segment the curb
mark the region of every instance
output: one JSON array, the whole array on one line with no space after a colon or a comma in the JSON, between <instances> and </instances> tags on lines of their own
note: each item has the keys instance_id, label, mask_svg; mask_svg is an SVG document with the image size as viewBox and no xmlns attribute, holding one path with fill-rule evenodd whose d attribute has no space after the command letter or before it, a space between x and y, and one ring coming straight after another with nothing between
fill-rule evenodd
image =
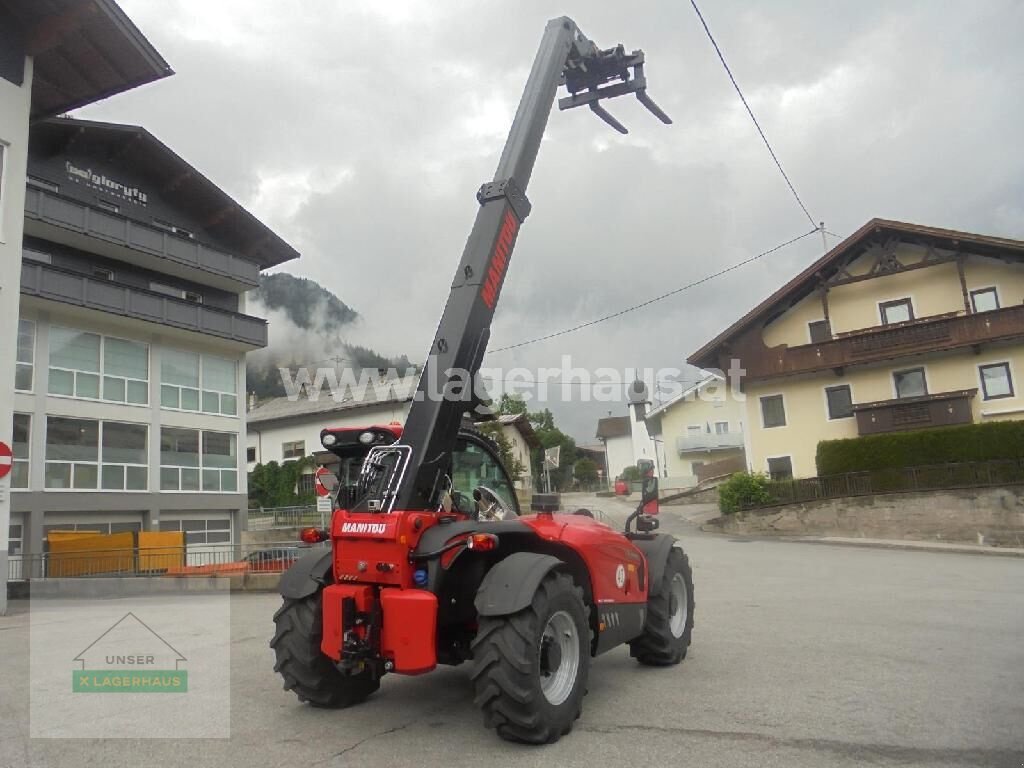
<instances>
[{"instance_id":1,"label":"curb","mask_svg":"<svg viewBox=\"0 0 1024 768\"><path fill-rule=\"evenodd\" d=\"M862 540L839 538L835 539L807 537L772 537L772 540L841 547L845 546L947 554L963 554L1015 558L1024 558L1024 548L1015 548L983 547L975 545L942 544L927 542L892 540ZM769 540L763 536L761 540Z\"/></svg>"}]
</instances>

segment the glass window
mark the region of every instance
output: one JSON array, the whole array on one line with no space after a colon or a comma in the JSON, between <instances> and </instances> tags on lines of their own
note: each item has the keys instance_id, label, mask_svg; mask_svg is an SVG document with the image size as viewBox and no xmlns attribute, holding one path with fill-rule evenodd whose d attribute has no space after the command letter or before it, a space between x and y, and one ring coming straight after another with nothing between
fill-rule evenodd
<instances>
[{"instance_id":1,"label":"glass window","mask_svg":"<svg viewBox=\"0 0 1024 768\"><path fill-rule=\"evenodd\" d=\"M979 366L984 401L1015 396L1014 392L1009 363L1001 363Z\"/></svg>"},{"instance_id":2,"label":"glass window","mask_svg":"<svg viewBox=\"0 0 1024 768\"><path fill-rule=\"evenodd\" d=\"M990 311L1000 308L997 290L994 286L976 290L970 293L974 313Z\"/></svg>"},{"instance_id":3,"label":"glass window","mask_svg":"<svg viewBox=\"0 0 1024 768\"><path fill-rule=\"evenodd\" d=\"M251 463L256 461L256 447L247 447L246 452L246 458L247 462Z\"/></svg>"},{"instance_id":4,"label":"glass window","mask_svg":"<svg viewBox=\"0 0 1024 768\"><path fill-rule=\"evenodd\" d=\"M516 515L518 510L516 496L499 462L478 444L464 440L459 440L452 457L453 501L458 509L465 513L471 513L475 504L472 494L473 490L479 486L483 486L495 492L502 500L505 508Z\"/></svg>"},{"instance_id":5,"label":"glass window","mask_svg":"<svg viewBox=\"0 0 1024 768\"><path fill-rule=\"evenodd\" d=\"M882 322L885 325L909 321L914 319L914 315L911 300L908 298L886 302L879 304Z\"/></svg>"},{"instance_id":6,"label":"glass window","mask_svg":"<svg viewBox=\"0 0 1024 768\"><path fill-rule=\"evenodd\" d=\"M99 438L99 421L50 416L47 420L45 469L45 488L57 488L95 489L98 484Z\"/></svg>"},{"instance_id":7,"label":"glass window","mask_svg":"<svg viewBox=\"0 0 1024 768\"><path fill-rule=\"evenodd\" d=\"M229 433L210 432L166 427L161 430L161 490L188 491L236 492L238 487L237 470L237 435Z\"/></svg>"},{"instance_id":8,"label":"glass window","mask_svg":"<svg viewBox=\"0 0 1024 768\"><path fill-rule=\"evenodd\" d=\"M15 389L21 391L31 391L33 387L34 354L35 332L35 322L19 318L16 359Z\"/></svg>"},{"instance_id":9,"label":"glass window","mask_svg":"<svg viewBox=\"0 0 1024 768\"><path fill-rule=\"evenodd\" d=\"M830 322L826 320L812 321L808 324L810 339L812 343L822 343L831 340Z\"/></svg>"},{"instance_id":10,"label":"glass window","mask_svg":"<svg viewBox=\"0 0 1024 768\"><path fill-rule=\"evenodd\" d=\"M763 423L764 428L782 427L786 425L786 417L783 395L773 395L760 398Z\"/></svg>"},{"instance_id":11,"label":"glass window","mask_svg":"<svg viewBox=\"0 0 1024 768\"><path fill-rule=\"evenodd\" d=\"M13 438L12 442L13 456L11 475L11 489L23 489L28 488L29 482L31 418L30 414L23 414L15 413L13 417Z\"/></svg>"},{"instance_id":12,"label":"glass window","mask_svg":"<svg viewBox=\"0 0 1024 768\"><path fill-rule=\"evenodd\" d=\"M148 346L142 343L106 337L103 340L104 364L103 397L107 400L137 404L148 404L148 383L149 375Z\"/></svg>"},{"instance_id":13,"label":"glass window","mask_svg":"<svg viewBox=\"0 0 1024 768\"><path fill-rule=\"evenodd\" d=\"M99 395L100 350L101 344L100 335L56 327L51 327L49 339L49 353L50 379L48 391L52 394L98 399Z\"/></svg>"},{"instance_id":14,"label":"glass window","mask_svg":"<svg viewBox=\"0 0 1024 768\"><path fill-rule=\"evenodd\" d=\"M282 444L282 455L283 459L297 459L305 456L304 441L291 441ZM256 452L252 449L254 454Z\"/></svg>"},{"instance_id":15,"label":"glass window","mask_svg":"<svg viewBox=\"0 0 1024 768\"><path fill-rule=\"evenodd\" d=\"M236 415L236 399L235 394L237 389L236 374L236 365L234 361L217 357L204 355L202 361L203 412Z\"/></svg>"},{"instance_id":16,"label":"glass window","mask_svg":"<svg viewBox=\"0 0 1024 768\"><path fill-rule=\"evenodd\" d=\"M729 422L725 421L720 421L715 423L715 430L716 434L727 434L729 431Z\"/></svg>"},{"instance_id":17,"label":"glass window","mask_svg":"<svg viewBox=\"0 0 1024 768\"><path fill-rule=\"evenodd\" d=\"M793 478L791 456L785 456L783 457L770 458L767 460L768 468L768 473L772 480L787 480Z\"/></svg>"},{"instance_id":18,"label":"glass window","mask_svg":"<svg viewBox=\"0 0 1024 768\"><path fill-rule=\"evenodd\" d=\"M893 373L894 385L897 398L906 398L927 395L927 388L925 376L925 372L923 368L915 368L903 371L898 371Z\"/></svg>"},{"instance_id":19,"label":"glass window","mask_svg":"<svg viewBox=\"0 0 1024 768\"><path fill-rule=\"evenodd\" d=\"M825 388L829 419L840 419L854 416L851 387L848 385L840 385Z\"/></svg>"}]
</instances>

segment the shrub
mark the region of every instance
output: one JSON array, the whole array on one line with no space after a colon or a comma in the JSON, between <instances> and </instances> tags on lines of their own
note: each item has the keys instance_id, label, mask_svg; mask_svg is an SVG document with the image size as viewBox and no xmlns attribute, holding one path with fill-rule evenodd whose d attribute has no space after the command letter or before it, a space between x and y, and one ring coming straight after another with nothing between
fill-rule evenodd
<instances>
[{"instance_id":1,"label":"shrub","mask_svg":"<svg viewBox=\"0 0 1024 768\"><path fill-rule=\"evenodd\" d=\"M1024 455L1024 421L1004 421L981 424L972 424L914 431L873 435L850 439L823 441L818 444L816 456L817 470L819 477L850 472L892 470L902 468L961 462L1018 459Z\"/></svg>"},{"instance_id":2,"label":"shrub","mask_svg":"<svg viewBox=\"0 0 1024 768\"><path fill-rule=\"evenodd\" d=\"M724 514L733 514L745 508L765 505L772 502L772 495L769 489L771 482L765 473L749 473L741 472L733 475L718 488L720 511Z\"/></svg>"}]
</instances>

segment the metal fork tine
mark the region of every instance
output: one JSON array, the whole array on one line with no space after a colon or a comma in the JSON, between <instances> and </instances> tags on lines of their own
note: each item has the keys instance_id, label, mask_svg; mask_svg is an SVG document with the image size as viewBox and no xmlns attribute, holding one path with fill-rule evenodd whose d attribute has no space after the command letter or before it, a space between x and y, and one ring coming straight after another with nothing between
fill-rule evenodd
<instances>
[{"instance_id":1,"label":"metal fork tine","mask_svg":"<svg viewBox=\"0 0 1024 768\"><path fill-rule=\"evenodd\" d=\"M672 120L647 94L646 89L636 91L636 96L640 103L656 116L659 120L665 124L672 124Z\"/></svg>"},{"instance_id":2,"label":"metal fork tine","mask_svg":"<svg viewBox=\"0 0 1024 768\"><path fill-rule=\"evenodd\" d=\"M623 125L613 116L608 112L597 102L591 102L589 106L592 111L605 122L621 134L628 134L627 128Z\"/></svg>"}]
</instances>

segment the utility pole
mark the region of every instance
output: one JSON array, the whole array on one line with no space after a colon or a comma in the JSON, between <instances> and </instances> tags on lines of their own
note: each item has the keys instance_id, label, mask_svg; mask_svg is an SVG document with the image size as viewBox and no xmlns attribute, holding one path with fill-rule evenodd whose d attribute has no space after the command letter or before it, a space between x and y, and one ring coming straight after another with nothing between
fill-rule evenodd
<instances>
[{"instance_id":1,"label":"utility pole","mask_svg":"<svg viewBox=\"0 0 1024 768\"><path fill-rule=\"evenodd\" d=\"M829 249L827 240L826 235L825 225L822 220L819 224L819 229L822 238L824 251L823 252L827 253Z\"/></svg>"}]
</instances>

